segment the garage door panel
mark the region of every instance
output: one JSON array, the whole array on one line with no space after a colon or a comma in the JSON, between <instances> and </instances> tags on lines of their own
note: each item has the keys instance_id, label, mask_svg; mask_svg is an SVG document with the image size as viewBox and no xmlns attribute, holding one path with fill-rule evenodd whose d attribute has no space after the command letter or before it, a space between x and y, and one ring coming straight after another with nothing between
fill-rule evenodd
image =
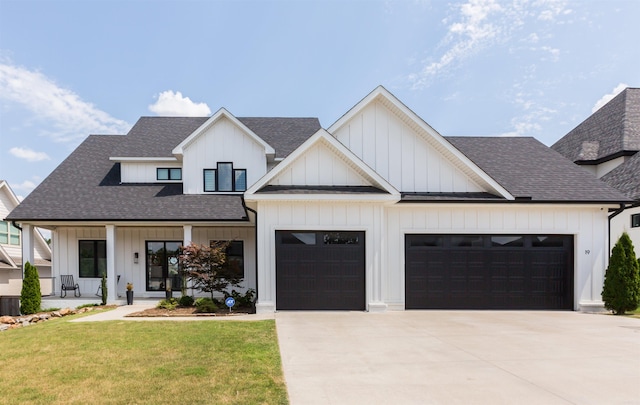
<instances>
[{"instance_id":1,"label":"garage door panel","mask_svg":"<svg viewBox=\"0 0 640 405\"><path fill-rule=\"evenodd\" d=\"M289 310L365 310L365 269L364 232L288 231L276 231L276 309Z\"/></svg>"},{"instance_id":2,"label":"garage door panel","mask_svg":"<svg viewBox=\"0 0 640 405\"><path fill-rule=\"evenodd\" d=\"M409 309L430 308L472 309L572 309L573 301L573 236L566 235L406 235L405 243L405 307Z\"/></svg>"}]
</instances>

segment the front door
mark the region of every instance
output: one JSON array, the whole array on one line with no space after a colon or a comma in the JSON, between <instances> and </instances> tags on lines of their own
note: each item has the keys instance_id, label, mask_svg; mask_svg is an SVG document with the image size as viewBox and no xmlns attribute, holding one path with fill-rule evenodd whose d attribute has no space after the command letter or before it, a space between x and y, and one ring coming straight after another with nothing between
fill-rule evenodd
<instances>
[{"instance_id":1,"label":"front door","mask_svg":"<svg viewBox=\"0 0 640 405\"><path fill-rule=\"evenodd\" d=\"M146 241L146 285L147 291L165 291L169 290L176 291L180 291L182 286L182 279L179 272L179 258L181 242L177 241Z\"/></svg>"}]
</instances>

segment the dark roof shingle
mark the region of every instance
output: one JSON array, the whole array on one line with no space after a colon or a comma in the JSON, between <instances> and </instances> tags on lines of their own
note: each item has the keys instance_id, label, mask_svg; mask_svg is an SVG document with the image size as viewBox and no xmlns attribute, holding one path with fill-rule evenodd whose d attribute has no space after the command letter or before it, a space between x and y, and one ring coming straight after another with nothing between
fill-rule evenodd
<instances>
[{"instance_id":1,"label":"dark roof shingle","mask_svg":"<svg viewBox=\"0 0 640 405\"><path fill-rule=\"evenodd\" d=\"M621 191L630 198L636 200L640 200L640 152L637 152L634 156L602 177L601 180Z\"/></svg>"},{"instance_id":2,"label":"dark roof shingle","mask_svg":"<svg viewBox=\"0 0 640 405\"><path fill-rule=\"evenodd\" d=\"M123 140L124 136L104 135L93 135L88 138L9 214L8 220L33 220L90 221L94 220L133 221L165 220L186 221L218 221L227 220L242 221L247 219L240 195L182 195L182 184L120 184L120 164L109 160L114 150Z\"/></svg>"},{"instance_id":3,"label":"dark roof shingle","mask_svg":"<svg viewBox=\"0 0 640 405\"><path fill-rule=\"evenodd\" d=\"M534 202L548 201L553 202L618 202L629 201L626 197L591 174L533 138L527 137L446 137L452 144L500 184L516 198L530 199Z\"/></svg>"},{"instance_id":4,"label":"dark roof shingle","mask_svg":"<svg viewBox=\"0 0 640 405\"><path fill-rule=\"evenodd\" d=\"M574 162L583 161L597 161L627 151L640 151L640 88L627 88L598 110L550 147Z\"/></svg>"}]
</instances>

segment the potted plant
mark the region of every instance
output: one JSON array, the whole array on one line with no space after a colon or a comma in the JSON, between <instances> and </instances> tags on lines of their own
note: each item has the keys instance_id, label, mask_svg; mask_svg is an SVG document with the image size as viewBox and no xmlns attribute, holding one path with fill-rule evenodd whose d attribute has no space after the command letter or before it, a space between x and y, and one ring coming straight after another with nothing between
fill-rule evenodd
<instances>
[{"instance_id":1,"label":"potted plant","mask_svg":"<svg viewBox=\"0 0 640 405\"><path fill-rule=\"evenodd\" d=\"M133 284L129 282L128 284L127 282L126 289L127 305L132 305L133 303Z\"/></svg>"}]
</instances>

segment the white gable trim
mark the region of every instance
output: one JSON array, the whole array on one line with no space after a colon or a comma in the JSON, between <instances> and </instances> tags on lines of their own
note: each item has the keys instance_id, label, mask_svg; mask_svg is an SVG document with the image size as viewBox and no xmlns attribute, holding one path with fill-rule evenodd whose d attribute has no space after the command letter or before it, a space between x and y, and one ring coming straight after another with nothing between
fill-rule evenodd
<instances>
[{"instance_id":1,"label":"white gable trim","mask_svg":"<svg viewBox=\"0 0 640 405\"><path fill-rule=\"evenodd\" d=\"M9 266L15 269L19 268L18 267L17 263L14 261L2 246L0 246L0 259L1 259L9 264Z\"/></svg>"},{"instance_id":2,"label":"white gable trim","mask_svg":"<svg viewBox=\"0 0 640 405\"><path fill-rule=\"evenodd\" d=\"M249 200L264 199L273 199L277 197L257 196L255 193L268 184L285 170L295 161L307 151L317 144L323 142L329 145L334 151L348 162L356 171L373 185L376 186L390 194L383 199L388 200L390 196L392 200L397 201L400 199L400 193L389 183L368 166L341 143L324 129L320 129L316 133L290 154L279 164L259 180L245 192L245 199ZM320 199L317 194L309 195L312 198ZM300 194L295 197L300 199ZM278 198L282 198L281 194Z\"/></svg>"},{"instance_id":3,"label":"white gable trim","mask_svg":"<svg viewBox=\"0 0 640 405\"><path fill-rule=\"evenodd\" d=\"M43 259L51 260L51 248L42 235L38 229L35 229L34 235L38 244L44 250L40 253L43 253ZM10 211L12 210L20 204L20 201L6 181L0 179L0 192L3 191L9 198L13 202L14 206L13 207L9 207ZM9 256L9 260L11 260L12 265L17 265ZM2 220L1 216L0 220Z\"/></svg>"},{"instance_id":4,"label":"white gable trim","mask_svg":"<svg viewBox=\"0 0 640 405\"><path fill-rule=\"evenodd\" d=\"M275 156L275 149L256 134L224 108L221 108L197 129L177 146L173 149L172 153L177 156L182 156L186 147L192 142L205 132L219 120L223 117L229 119L232 123L238 127L259 144L264 147L265 154L272 157Z\"/></svg>"},{"instance_id":5,"label":"white gable trim","mask_svg":"<svg viewBox=\"0 0 640 405\"><path fill-rule=\"evenodd\" d=\"M339 130L371 103L379 101L425 139L431 145L451 161L458 168L481 186L508 200L516 199L508 191L450 143L427 123L382 86L378 86L332 125L328 129L328 133L335 133Z\"/></svg>"}]
</instances>

